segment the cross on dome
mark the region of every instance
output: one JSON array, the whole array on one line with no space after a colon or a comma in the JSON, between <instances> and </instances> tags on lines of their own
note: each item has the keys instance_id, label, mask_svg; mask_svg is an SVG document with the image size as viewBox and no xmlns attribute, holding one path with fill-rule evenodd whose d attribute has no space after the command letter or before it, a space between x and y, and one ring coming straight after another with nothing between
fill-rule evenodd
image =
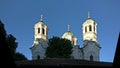
<instances>
[{"instance_id":1,"label":"cross on dome","mask_svg":"<svg viewBox=\"0 0 120 68\"><path fill-rule=\"evenodd\" d=\"M41 21L43 21L43 15L41 15L40 20Z\"/></svg>"},{"instance_id":2,"label":"cross on dome","mask_svg":"<svg viewBox=\"0 0 120 68\"><path fill-rule=\"evenodd\" d=\"M90 12L88 10L88 18L90 18Z\"/></svg>"},{"instance_id":3,"label":"cross on dome","mask_svg":"<svg viewBox=\"0 0 120 68\"><path fill-rule=\"evenodd\" d=\"M68 31L70 31L70 25L68 25Z\"/></svg>"}]
</instances>

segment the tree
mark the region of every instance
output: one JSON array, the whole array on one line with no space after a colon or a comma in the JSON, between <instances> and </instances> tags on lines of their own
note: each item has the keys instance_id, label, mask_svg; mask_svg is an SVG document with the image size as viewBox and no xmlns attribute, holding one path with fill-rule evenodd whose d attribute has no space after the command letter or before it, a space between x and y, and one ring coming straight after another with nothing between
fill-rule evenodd
<instances>
[{"instance_id":1,"label":"tree","mask_svg":"<svg viewBox=\"0 0 120 68\"><path fill-rule=\"evenodd\" d=\"M72 52L72 46L71 41L67 40L68 39L63 39L58 37L54 37L50 39L49 40L49 45L46 50L46 57L51 58L69 58L72 56L70 56Z\"/></svg>"},{"instance_id":2,"label":"tree","mask_svg":"<svg viewBox=\"0 0 120 68\"><path fill-rule=\"evenodd\" d=\"M7 66L8 67L12 67L10 66L15 67L15 65L13 57L10 51L10 47L9 49L7 42L6 41L6 35L7 35L6 31L4 27L4 25L0 20L0 50L1 58L0 56L1 64L2 66L3 64L5 68Z\"/></svg>"},{"instance_id":3,"label":"tree","mask_svg":"<svg viewBox=\"0 0 120 68\"><path fill-rule=\"evenodd\" d=\"M11 34L9 34L6 39L8 45L10 49L12 56L15 56L16 50L18 43L16 42L16 38Z\"/></svg>"},{"instance_id":4,"label":"tree","mask_svg":"<svg viewBox=\"0 0 120 68\"><path fill-rule=\"evenodd\" d=\"M8 64L11 64L9 63L10 61L13 62L16 61L17 58L20 58L21 60L27 60L27 58L25 56L24 57L22 53L19 53L19 56L18 53L16 52L16 49L18 45L18 43L16 42L16 38L12 34L7 35L6 30L4 29L4 24L0 21L0 46L1 46L1 49L0 49L1 51L0 52L1 52L1 55L3 55L1 59L4 59L5 65L8 62ZM22 55L22 58L21 58ZM9 61L9 62L8 61Z\"/></svg>"},{"instance_id":5,"label":"tree","mask_svg":"<svg viewBox=\"0 0 120 68\"><path fill-rule=\"evenodd\" d=\"M15 55L15 61L26 60L28 59L21 53L17 52Z\"/></svg>"},{"instance_id":6,"label":"tree","mask_svg":"<svg viewBox=\"0 0 120 68\"><path fill-rule=\"evenodd\" d=\"M6 39L8 45L10 49L12 55L15 61L23 60L27 60L27 59L22 53L16 52L16 47L17 49L18 43L16 42L16 38L11 34L9 34Z\"/></svg>"}]
</instances>

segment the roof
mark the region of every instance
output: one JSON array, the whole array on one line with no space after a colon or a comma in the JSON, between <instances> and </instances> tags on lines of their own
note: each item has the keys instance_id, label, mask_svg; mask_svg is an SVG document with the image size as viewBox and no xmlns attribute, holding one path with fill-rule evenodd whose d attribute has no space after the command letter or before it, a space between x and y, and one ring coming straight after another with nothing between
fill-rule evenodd
<instances>
[{"instance_id":1,"label":"roof","mask_svg":"<svg viewBox=\"0 0 120 68\"><path fill-rule=\"evenodd\" d=\"M91 23L98 24L96 23L95 22L93 19L89 18L86 20L85 21L83 24L87 23Z\"/></svg>"},{"instance_id":2,"label":"roof","mask_svg":"<svg viewBox=\"0 0 120 68\"><path fill-rule=\"evenodd\" d=\"M90 12L88 10L88 17L86 21L84 22L87 23L95 23L95 22L90 16Z\"/></svg>"},{"instance_id":3,"label":"roof","mask_svg":"<svg viewBox=\"0 0 120 68\"><path fill-rule=\"evenodd\" d=\"M45 25L45 23L43 21L43 16L42 14L39 22L34 25L36 25L40 24Z\"/></svg>"},{"instance_id":4,"label":"roof","mask_svg":"<svg viewBox=\"0 0 120 68\"><path fill-rule=\"evenodd\" d=\"M74 34L70 31L68 31L64 33L63 36L63 37L67 37L65 36L69 35L73 37L74 37Z\"/></svg>"},{"instance_id":5,"label":"roof","mask_svg":"<svg viewBox=\"0 0 120 68\"><path fill-rule=\"evenodd\" d=\"M43 21L39 21L39 22L34 25L36 25L40 24L45 25Z\"/></svg>"},{"instance_id":6,"label":"roof","mask_svg":"<svg viewBox=\"0 0 120 68\"><path fill-rule=\"evenodd\" d=\"M99 43L95 41L87 40L82 41L84 42L91 43L95 43L97 47L101 48ZM83 45L83 48L87 46L86 44L84 47Z\"/></svg>"}]
</instances>

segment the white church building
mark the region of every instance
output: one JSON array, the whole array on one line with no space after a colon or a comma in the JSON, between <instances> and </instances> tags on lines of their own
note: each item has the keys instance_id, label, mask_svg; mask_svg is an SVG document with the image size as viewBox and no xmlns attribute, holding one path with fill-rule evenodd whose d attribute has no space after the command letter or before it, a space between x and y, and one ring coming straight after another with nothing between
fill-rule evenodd
<instances>
[{"instance_id":1,"label":"white church building","mask_svg":"<svg viewBox=\"0 0 120 68\"><path fill-rule=\"evenodd\" d=\"M83 47L80 48L80 47L77 43L78 40L77 39L74 35L70 30L70 26L68 24L68 30L63 34L61 38L64 38L70 40L73 45L73 51L71 55L72 56L71 59L80 59L94 61L100 61L100 50L101 48L98 42L97 37L97 23L90 17L90 13L88 11L88 17L82 25L83 41L82 39L83 43ZM45 53L46 49L49 45L48 44L48 26L45 25L43 19L41 15L41 18L39 22L34 25L34 30L35 32L34 37L34 41L32 47L30 49L32 53L32 60L35 60L42 59L46 58Z\"/></svg>"}]
</instances>

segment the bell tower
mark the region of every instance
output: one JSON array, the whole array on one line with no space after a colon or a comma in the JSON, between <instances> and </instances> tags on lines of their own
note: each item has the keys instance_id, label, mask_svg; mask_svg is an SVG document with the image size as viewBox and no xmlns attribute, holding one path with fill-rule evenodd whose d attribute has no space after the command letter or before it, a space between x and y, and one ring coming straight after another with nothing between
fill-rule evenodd
<instances>
[{"instance_id":1,"label":"bell tower","mask_svg":"<svg viewBox=\"0 0 120 68\"><path fill-rule=\"evenodd\" d=\"M100 59L100 50L101 48L99 42L98 44L97 35L97 24L92 18L91 20L90 13L89 11L88 13L88 19L84 22L82 26L83 34L83 51L84 55L83 55L85 60L95 61L99 61Z\"/></svg>"},{"instance_id":2,"label":"bell tower","mask_svg":"<svg viewBox=\"0 0 120 68\"><path fill-rule=\"evenodd\" d=\"M83 42L85 40L96 41L97 43L97 23L93 20L92 20L90 16L90 12L88 12L88 19L84 22L82 26L83 34Z\"/></svg>"},{"instance_id":3,"label":"bell tower","mask_svg":"<svg viewBox=\"0 0 120 68\"><path fill-rule=\"evenodd\" d=\"M41 14L41 17L40 22L36 23L34 26L35 31L35 35L34 36L35 40L39 38L41 38L45 40L48 40L48 27L44 24L43 20L43 16Z\"/></svg>"},{"instance_id":4,"label":"bell tower","mask_svg":"<svg viewBox=\"0 0 120 68\"><path fill-rule=\"evenodd\" d=\"M41 14L41 18L39 22L34 25L34 33L35 31L34 37L34 41L32 47L30 49L32 53L32 60L36 60L43 59L46 57L45 54L46 49L48 45L48 27L44 24L43 20L43 16Z\"/></svg>"}]
</instances>

